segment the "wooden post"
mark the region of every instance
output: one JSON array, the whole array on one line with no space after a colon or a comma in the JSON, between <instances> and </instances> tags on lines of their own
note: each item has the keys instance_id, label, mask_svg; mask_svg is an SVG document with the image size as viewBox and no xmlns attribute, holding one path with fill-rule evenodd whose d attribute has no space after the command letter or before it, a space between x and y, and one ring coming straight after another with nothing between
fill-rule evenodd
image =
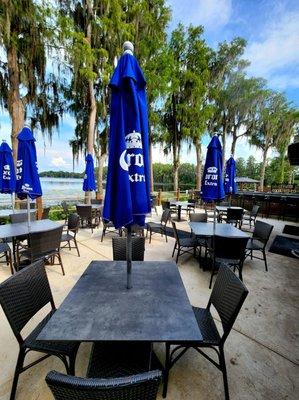
<instances>
[{"instance_id":1,"label":"wooden post","mask_svg":"<svg viewBox=\"0 0 299 400\"><path fill-rule=\"evenodd\" d=\"M36 197L36 202L37 214L37 218L38 220L42 219L43 212L42 197L38 197L37 199Z\"/></svg>"},{"instance_id":2,"label":"wooden post","mask_svg":"<svg viewBox=\"0 0 299 400\"><path fill-rule=\"evenodd\" d=\"M158 190L157 205L160 206L161 204L161 189Z\"/></svg>"}]
</instances>

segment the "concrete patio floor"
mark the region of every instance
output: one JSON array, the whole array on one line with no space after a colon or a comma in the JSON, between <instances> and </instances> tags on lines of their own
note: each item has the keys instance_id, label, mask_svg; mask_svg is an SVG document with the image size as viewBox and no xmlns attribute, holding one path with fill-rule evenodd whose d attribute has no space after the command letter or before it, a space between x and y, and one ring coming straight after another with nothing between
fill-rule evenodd
<instances>
[{"instance_id":1,"label":"concrete patio floor","mask_svg":"<svg viewBox=\"0 0 299 400\"><path fill-rule=\"evenodd\" d=\"M265 272L263 261L246 259L243 272L244 282L250 291L232 331L226 342L225 349L231 399L236 400L268 400L299 399L298 298L298 276L299 260L267 252L269 272ZM209 400L224 399L222 375L216 368L196 352L191 350L173 367L170 373L168 400L195 400L204 399ZM77 257L75 250L63 249L62 254L66 275L62 276L59 266L47 266L48 275L56 305L60 304L92 260L112 260L111 235L107 235L100 243L101 227L92 234L89 229L80 230L78 237L81 257ZM49 400L53 398L45 383L44 377L52 369L65 373L63 365L57 358L51 357L20 375L16 400ZM0 400L8 400L18 351L18 345L3 313L0 308ZM191 303L196 306L205 307L210 294L208 286L210 274L199 269L197 261L190 255L180 257L178 266ZM146 240L145 260L171 260L174 238L169 238L168 243L156 233L150 245ZM77 357L76 374L85 377L90 348L90 344L81 344ZM281 232L285 222L274 220L268 220L275 226L269 244L275 235ZM9 268L0 263L0 283L9 277ZM155 345L155 349L162 362L164 359L164 345ZM47 310L43 310L26 328L30 330ZM176 223L179 229L189 230L187 222ZM27 357L27 361L37 359L39 354L31 352ZM158 399L162 399L160 387Z\"/></svg>"}]
</instances>

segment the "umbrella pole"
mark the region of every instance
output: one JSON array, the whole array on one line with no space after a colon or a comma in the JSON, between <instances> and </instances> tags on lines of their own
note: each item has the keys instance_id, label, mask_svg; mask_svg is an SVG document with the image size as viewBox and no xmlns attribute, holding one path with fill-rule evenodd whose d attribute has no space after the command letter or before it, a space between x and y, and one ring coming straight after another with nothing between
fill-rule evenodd
<instances>
[{"instance_id":1,"label":"umbrella pole","mask_svg":"<svg viewBox=\"0 0 299 400\"><path fill-rule=\"evenodd\" d=\"M12 210L14 214L15 212L15 193L13 192L11 194Z\"/></svg>"},{"instance_id":2,"label":"umbrella pole","mask_svg":"<svg viewBox=\"0 0 299 400\"><path fill-rule=\"evenodd\" d=\"M216 221L216 205L214 201L214 209L213 224L213 233L215 236Z\"/></svg>"},{"instance_id":3,"label":"umbrella pole","mask_svg":"<svg viewBox=\"0 0 299 400\"><path fill-rule=\"evenodd\" d=\"M128 226L127 229L127 244L126 249L127 269L127 289L131 289L132 287L132 279L131 275L132 263L132 235L131 226Z\"/></svg>"},{"instance_id":4,"label":"umbrella pole","mask_svg":"<svg viewBox=\"0 0 299 400\"><path fill-rule=\"evenodd\" d=\"M28 224L28 228L30 228L30 199L28 195L27 198L27 210Z\"/></svg>"}]
</instances>

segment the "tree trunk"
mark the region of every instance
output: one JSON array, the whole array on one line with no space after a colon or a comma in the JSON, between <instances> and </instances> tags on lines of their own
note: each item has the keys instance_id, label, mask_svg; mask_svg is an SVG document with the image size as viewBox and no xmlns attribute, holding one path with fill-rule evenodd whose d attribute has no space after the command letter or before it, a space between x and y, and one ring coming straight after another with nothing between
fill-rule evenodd
<instances>
[{"instance_id":1,"label":"tree trunk","mask_svg":"<svg viewBox=\"0 0 299 400\"><path fill-rule=\"evenodd\" d=\"M8 106L8 108L11 119L12 126L11 131L11 141L15 166L16 167L18 142L17 137L18 133L20 132L24 125L25 113L24 105L21 98L19 88L20 84L19 79L19 68L17 58L17 53L15 47L10 47L7 52L8 71L9 79Z\"/></svg>"},{"instance_id":2,"label":"tree trunk","mask_svg":"<svg viewBox=\"0 0 299 400\"><path fill-rule=\"evenodd\" d=\"M196 188L200 190L201 188L202 170L202 151L201 144L198 139L195 145L196 153Z\"/></svg>"},{"instance_id":3,"label":"tree trunk","mask_svg":"<svg viewBox=\"0 0 299 400\"><path fill-rule=\"evenodd\" d=\"M237 138L238 140L236 129L235 127L232 134L231 154L234 158L235 157L235 153Z\"/></svg>"},{"instance_id":4,"label":"tree trunk","mask_svg":"<svg viewBox=\"0 0 299 400\"><path fill-rule=\"evenodd\" d=\"M154 190L154 182L153 165L153 156L152 151L153 153L153 147L150 135L149 136L149 158L150 176L150 192L153 192Z\"/></svg>"},{"instance_id":5,"label":"tree trunk","mask_svg":"<svg viewBox=\"0 0 299 400\"><path fill-rule=\"evenodd\" d=\"M179 167L179 150L178 145L179 147L178 134L177 130L176 109L176 99L174 93L172 96L172 102L173 122L173 141L172 145L173 151L173 177L174 191L177 191L178 187L178 183L179 179L178 175Z\"/></svg>"},{"instance_id":6,"label":"tree trunk","mask_svg":"<svg viewBox=\"0 0 299 400\"><path fill-rule=\"evenodd\" d=\"M263 157L261 170L260 183L260 191L263 191L264 187L265 172L267 160L267 156L268 148L266 148L263 152Z\"/></svg>"},{"instance_id":7,"label":"tree trunk","mask_svg":"<svg viewBox=\"0 0 299 400\"><path fill-rule=\"evenodd\" d=\"M98 166L97 173L97 191L101 199L103 198L103 192L104 194L103 187L103 178L104 164L106 160L106 153L102 153L100 150L99 153L95 156L97 156L97 162Z\"/></svg>"},{"instance_id":8,"label":"tree trunk","mask_svg":"<svg viewBox=\"0 0 299 400\"><path fill-rule=\"evenodd\" d=\"M226 127L224 127L222 137L222 173L224 177L225 171L225 160L226 144Z\"/></svg>"},{"instance_id":9,"label":"tree trunk","mask_svg":"<svg viewBox=\"0 0 299 400\"><path fill-rule=\"evenodd\" d=\"M88 153L92 155L94 154L94 137L95 133L96 113L97 111L96 106L96 102L94 90L94 80L90 79L88 81L88 86L90 102L90 106L88 122L87 150ZM90 46L91 46L92 29L91 22L93 14L92 5L90 1L86 1L86 5L88 17L88 21L86 33L86 38ZM91 193L86 191L85 196L85 202L90 204ZM92 65L90 67L92 70Z\"/></svg>"}]
</instances>

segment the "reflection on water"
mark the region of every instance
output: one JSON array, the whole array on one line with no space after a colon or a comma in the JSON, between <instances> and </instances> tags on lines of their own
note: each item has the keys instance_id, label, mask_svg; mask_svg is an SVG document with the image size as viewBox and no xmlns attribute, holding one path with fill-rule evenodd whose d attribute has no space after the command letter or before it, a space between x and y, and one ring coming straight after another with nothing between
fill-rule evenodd
<instances>
[{"instance_id":1,"label":"reflection on water","mask_svg":"<svg viewBox=\"0 0 299 400\"><path fill-rule=\"evenodd\" d=\"M66 200L76 200L83 199L84 193L82 189L83 183L83 179L69 178L45 178L40 178L43 194L43 203L49 205L60 204L61 201ZM0 206L11 205L11 196L4 194L0 194Z\"/></svg>"}]
</instances>

